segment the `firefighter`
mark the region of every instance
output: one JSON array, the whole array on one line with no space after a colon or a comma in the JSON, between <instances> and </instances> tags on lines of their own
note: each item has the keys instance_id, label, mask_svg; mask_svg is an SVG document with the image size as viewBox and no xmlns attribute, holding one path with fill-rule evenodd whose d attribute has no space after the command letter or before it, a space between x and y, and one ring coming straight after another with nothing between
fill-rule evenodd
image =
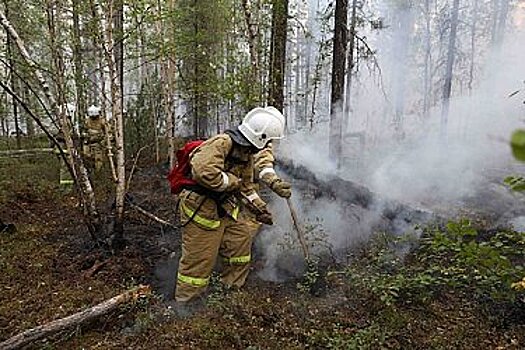
<instances>
[{"instance_id":1,"label":"firefighter","mask_svg":"<svg viewBox=\"0 0 525 350\"><path fill-rule=\"evenodd\" d=\"M85 124L85 133L83 134L84 140L84 152L87 157L91 159L94 163L95 170L99 170L103 167L105 138L106 128L106 124L104 118L101 117L100 108L93 105L87 109L88 118Z\"/></svg>"},{"instance_id":2,"label":"firefighter","mask_svg":"<svg viewBox=\"0 0 525 350\"><path fill-rule=\"evenodd\" d=\"M214 266L218 257L222 258L223 266L221 281L228 286L240 287L244 284L249 271L252 241L261 223L272 224L272 218L266 204L257 193L254 181L254 155L266 147L271 140L283 138L284 129L284 118L280 112L273 108L256 108L247 113L241 125L209 139L190 154L191 175L198 185L190 189L184 189L180 195L180 214L183 225L182 254L179 264L175 294L175 299L178 305L197 299L205 292Z\"/></svg>"},{"instance_id":3,"label":"firefighter","mask_svg":"<svg viewBox=\"0 0 525 350\"><path fill-rule=\"evenodd\" d=\"M65 159L61 156L60 147L66 156L70 153L69 152L66 146L64 136L62 132L63 131L59 131L55 137L59 144L60 148L56 145L53 146L53 152L58 158L60 163L59 170L59 187L62 192L67 193L71 192L74 184L74 181L69 170Z\"/></svg>"}]
</instances>

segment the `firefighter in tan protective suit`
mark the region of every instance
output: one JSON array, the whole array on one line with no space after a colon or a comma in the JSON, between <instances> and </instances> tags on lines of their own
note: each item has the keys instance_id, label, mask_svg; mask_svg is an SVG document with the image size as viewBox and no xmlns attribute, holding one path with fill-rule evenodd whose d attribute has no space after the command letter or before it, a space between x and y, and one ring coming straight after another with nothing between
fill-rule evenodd
<instances>
[{"instance_id":1,"label":"firefighter in tan protective suit","mask_svg":"<svg viewBox=\"0 0 525 350\"><path fill-rule=\"evenodd\" d=\"M254 180L255 161L254 155L266 148L271 140L282 138L284 133L284 118L278 110L272 107L253 109L247 114L242 123L236 130L230 130L211 138L198 147L190 156L192 178L199 184L195 188L183 190L180 195L180 204L181 220L184 225L182 243L182 254L179 265L175 295L175 299L179 305L196 299L204 293L217 259L220 255L224 266L221 276L222 282L229 286L240 287L244 284L249 271L252 241L261 223L272 224L272 218L264 201L259 197ZM267 164L266 160L260 164Z\"/></svg>"},{"instance_id":2,"label":"firefighter in tan protective suit","mask_svg":"<svg viewBox=\"0 0 525 350\"><path fill-rule=\"evenodd\" d=\"M103 167L105 148L104 150L106 127L105 119L101 117L100 108L93 105L87 109L88 118L85 123L84 144L84 152L94 163L95 170L99 170Z\"/></svg>"}]
</instances>

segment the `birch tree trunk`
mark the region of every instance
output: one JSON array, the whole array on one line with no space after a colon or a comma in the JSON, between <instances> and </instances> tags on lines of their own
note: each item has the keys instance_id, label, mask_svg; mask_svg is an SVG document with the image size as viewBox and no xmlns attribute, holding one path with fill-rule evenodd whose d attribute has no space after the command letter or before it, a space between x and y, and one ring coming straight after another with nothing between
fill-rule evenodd
<instances>
[{"instance_id":1,"label":"birch tree trunk","mask_svg":"<svg viewBox=\"0 0 525 350\"><path fill-rule=\"evenodd\" d=\"M11 38L9 34L6 29L6 46L9 66L11 67L11 71L9 75L10 79L9 79L12 91L17 94L17 87L15 74L12 72L16 69L15 64L15 60L13 56L12 42ZM12 100L12 104L13 118L15 126L16 144L17 149L21 149L20 129L19 125L18 106L14 98ZM4 0L4 4L6 13L5 14L8 19L10 19L10 11L8 1Z\"/></svg>"},{"instance_id":2,"label":"birch tree trunk","mask_svg":"<svg viewBox=\"0 0 525 350\"><path fill-rule=\"evenodd\" d=\"M331 82L330 118L329 155L330 159L336 162L339 168L339 163L342 153L342 129L343 125L342 120L344 97L344 85L346 58L347 38L347 0L336 0L335 17L335 23L333 45L332 77Z\"/></svg>"},{"instance_id":3,"label":"birch tree trunk","mask_svg":"<svg viewBox=\"0 0 525 350\"><path fill-rule=\"evenodd\" d=\"M114 125L116 156L116 170L115 205L115 213L114 234L112 244L121 245L123 238L123 230L124 202L126 190L124 141L123 106L122 86L121 85L122 78L119 74L119 71L123 73L122 67L118 68L121 63L116 60L117 55L114 50L119 45L116 45L114 34L113 21L115 15L114 11L122 11L122 2L118 0L115 2L111 0L109 2L107 16L105 22L106 27L104 28L105 36L104 50L110 78L111 108ZM118 5L116 10L115 8L116 3Z\"/></svg>"},{"instance_id":4,"label":"birch tree trunk","mask_svg":"<svg viewBox=\"0 0 525 350\"><path fill-rule=\"evenodd\" d=\"M345 102L344 109L343 118L343 132L348 130L349 121L351 114L351 99L352 77L354 65L355 39L356 34L357 16L357 0L352 0L352 7L350 27L349 34L350 36L348 46L348 63L347 61L348 68L346 74Z\"/></svg>"},{"instance_id":5,"label":"birch tree trunk","mask_svg":"<svg viewBox=\"0 0 525 350\"><path fill-rule=\"evenodd\" d=\"M78 185L80 200L85 211L85 215L88 228L93 239L96 239L100 229L99 215L96 204L96 201L92 185L82 159L74 145L71 133L71 129L67 129L70 125L61 118L61 127L65 127L64 134L67 150L70 152L68 157L63 156L73 177ZM1 10L0 12L0 23L5 29L16 45L23 60L35 77L52 112L50 116L53 122L58 114L60 115L55 98L51 93L49 86L41 71L39 66L35 63L27 50L25 44ZM50 134L47 135L56 143L56 139L52 139Z\"/></svg>"}]
</instances>

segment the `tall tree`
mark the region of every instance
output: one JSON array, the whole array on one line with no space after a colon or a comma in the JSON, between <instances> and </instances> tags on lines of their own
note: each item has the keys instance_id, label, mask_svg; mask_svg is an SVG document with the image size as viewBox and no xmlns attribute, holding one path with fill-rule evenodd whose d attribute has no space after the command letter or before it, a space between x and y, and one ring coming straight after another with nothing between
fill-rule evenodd
<instances>
[{"instance_id":1,"label":"tall tree","mask_svg":"<svg viewBox=\"0 0 525 350\"><path fill-rule=\"evenodd\" d=\"M453 71L456 55L456 42L458 26L459 10L459 0L453 0L453 3L450 20L450 31L447 51L446 68L445 72L443 94L442 101L441 124L441 134L445 137L448 121L451 92L452 87Z\"/></svg>"},{"instance_id":2,"label":"tall tree","mask_svg":"<svg viewBox=\"0 0 525 350\"><path fill-rule=\"evenodd\" d=\"M284 104L284 84L286 61L287 31L288 9L289 4L288 0L273 0L272 17L272 24L270 58L270 70L268 103L283 112Z\"/></svg>"},{"instance_id":3,"label":"tall tree","mask_svg":"<svg viewBox=\"0 0 525 350\"><path fill-rule=\"evenodd\" d=\"M121 84L123 77L123 64L119 59L122 54L118 46L123 45L123 36L120 25L121 0L109 0L105 14L97 14L99 18L105 17L104 38L104 50L109 76L111 103L111 113L114 127L114 131L116 152L116 173L115 196L115 208L114 233L112 243L120 245L123 239L123 231L126 185L125 153L124 142L123 99L123 88ZM117 26L115 28L115 17L120 18L116 21ZM99 7L98 11L102 11Z\"/></svg>"},{"instance_id":4,"label":"tall tree","mask_svg":"<svg viewBox=\"0 0 525 350\"><path fill-rule=\"evenodd\" d=\"M118 85L120 89L120 95L121 103L120 101L121 114L123 113L124 105L124 0L110 0L110 11L113 11L112 15L113 19L113 47L111 47L114 54L115 68L118 80Z\"/></svg>"},{"instance_id":5,"label":"tall tree","mask_svg":"<svg viewBox=\"0 0 525 350\"><path fill-rule=\"evenodd\" d=\"M424 18L425 22L424 27L425 27L424 42L424 62L423 103L423 113L427 118L430 107L431 81L432 78L431 73L432 55L431 51L432 47L432 23L431 4L431 0L424 0Z\"/></svg>"},{"instance_id":6,"label":"tall tree","mask_svg":"<svg viewBox=\"0 0 525 350\"><path fill-rule=\"evenodd\" d=\"M83 126L83 117L86 113L87 107L85 92L85 86L83 57L82 40L82 34L80 26L81 0L72 0L72 22L73 26L72 37L72 41L74 72L74 78L76 94L75 124L79 125L81 130Z\"/></svg>"},{"instance_id":7,"label":"tall tree","mask_svg":"<svg viewBox=\"0 0 525 350\"><path fill-rule=\"evenodd\" d=\"M223 42L228 24L227 18L228 0L223 0L212 2L201 0L180 0L175 2L176 6L178 24L176 28L176 46L178 61L181 62L180 69L180 85L185 104L191 106L186 112L193 122L193 132L196 137L207 137L209 132L209 125L217 105L217 102L220 98L221 74L224 51L223 50Z\"/></svg>"},{"instance_id":8,"label":"tall tree","mask_svg":"<svg viewBox=\"0 0 525 350\"><path fill-rule=\"evenodd\" d=\"M333 47L332 73L331 82L330 127L329 144L329 158L339 163L342 154L343 112L344 90L346 57L347 39L347 0L336 0Z\"/></svg>"},{"instance_id":9,"label":"tall tree","mask_svg":"<svg viewBox=\"0 0 525 350\"><path fill-rule=\"evenodd\" d=\"M258 45L259 35L256 25L254 22L252 10L251 2L247 0L241 0L241 5L242 5L247 34L251 65L251 80L254 84L253 87L257 89L259 88L260 63L259 56L259 49ZM250 108L255 106L255 101L249 100ZM258 96L259 95L257 91L253 95Z\"/></svg>"},{"instance_id":10,"label":"tall tree","mask_svg":"<svg viewBox=\"0 0 525 350\"><path fill-rule=\"evenodd\" d=\"M406 91L406 78L409 66L408 60L409 56L410 42L411 35L413 28L412 2L408 0L397 1L393 9L394 13L393 17L394 33L392 49L394 61L392 68L392 85L394 97L394 124L397 133L401 133L405 107Z\"/></svg>"},{"instance_id":11,"label":"tall tree","mask_svg":"<svg viewBox=\"0 0 525 350\"><path fill-rule=\"evenodd\" d=\"M174 64L175 58L170 46L166 44L165 40L162 40L161 47L161 54L159 63L161 67L161 75L160 79L163 90L163 99L164 113L166 117L166 138L168 146L168 156L170 168L174 166L175 160L175 124L174 107L175 79L174 81L175 73ZM163 9L160 0L157 1L157 6L159 17L159 30L160 38L164 38L169 33L173 33L172 26L168 24L163 15ZM165 10L167 9L167 13L171 15L175 7L174 0L169 0Z\"/></svg>"},{"instance_id":12,"label":"tall tree","mask_svg":"<svg viewBox=\"0 0 525 350\"><path fill-rule=\"evenodd\" d=\"M13 49L12 39L6 29L6 43L8 62L11 69L9 74L10 80L11 89L16 95L18 88L17 79L15 73L16 69L15 64L16 64L15 53ZM15 126L16 143L17 149L21 149L21 136L19 122L19 111L18 104L14 97L12 99L12 113ZM11 21L11 12L8 0L4 0L5 11L5 15L7 19Z\"/></svg>"},{"instance_id":13,"label":"tall tree","mask_svg":"<svg viewBox=\"0 0 525 350\"><path fill-rule=\"evenodd\" d=\"M347 130L347 127L349 123L351 104L352 75L354 67L355 61L354 63L355 45L356 34L357 20L357 0L352 0L352 8L351 13L349 34L350 36L348 46L348 60L347 64L348 68L346 74L345 102L344 109L343 131Z\"/></svg>"}]
</instances>

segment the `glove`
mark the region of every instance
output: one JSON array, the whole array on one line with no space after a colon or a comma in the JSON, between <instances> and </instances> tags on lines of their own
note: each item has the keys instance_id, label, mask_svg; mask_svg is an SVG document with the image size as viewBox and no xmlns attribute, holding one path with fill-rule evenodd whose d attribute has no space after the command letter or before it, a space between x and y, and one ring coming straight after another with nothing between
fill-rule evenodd
<instances>
[{"instance_id":1,"label":"glove","mask_svg":"<svg viewBox=\"0 0 525 350\"><path fill-rule=\"evenodd\" d=\"M258 213L256 216L256 221L269 225L273 225L273 221L271 213L266 210L265 212Z\"/></svg>"},{"instance_id":2,"label":"glove","mask_svg":"<svg viewBox=\"0 0 525 350\"><path fill-rule=\"evenodd\" d=\"M228 181L229 181L228 185L226 189L227 192L234 192L239 190L240 189L241 181L238 177L230 173L226 173L228 177Z\"/></svg>"},{"instance_id":3,"label":"glove","mask_svg":"<svg viewBox=\"0 0 525 350\"><path fill-rule=\"evenodd\" d=\"M256 209L256 220L262 223L269 225L273 225L273 221L271 213L267 210L267 205L263 200L258 197L256 197L251 203Z\"/></svg>"},{"instance_id":4,"label":"glove","mask_svg":"<svg viewBox=\"0 0 525 350\"><path fill-rule=\"evenodd\" d=\"M291 184L285 181L280 178L276 178L271 182L270 187L275 193L281 197L286 198L290 198L292 193L291 190Z\"/></svg>"}]
</instances>

